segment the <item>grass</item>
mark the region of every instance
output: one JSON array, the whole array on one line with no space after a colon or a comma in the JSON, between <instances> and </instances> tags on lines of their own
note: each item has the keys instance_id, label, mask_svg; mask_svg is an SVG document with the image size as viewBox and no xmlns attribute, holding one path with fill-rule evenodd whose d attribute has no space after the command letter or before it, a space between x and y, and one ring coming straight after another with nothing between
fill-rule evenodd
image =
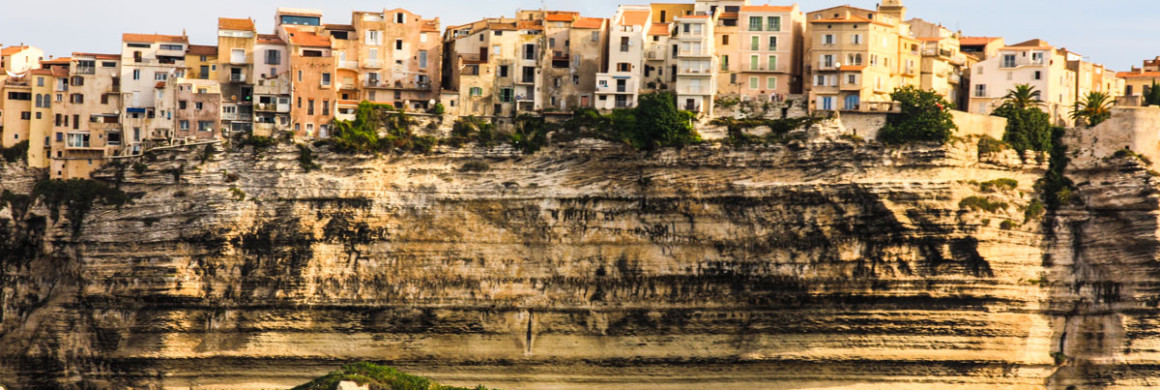
<instances>
[{"instance_id":1,"label":"grass","mask_svg":"<svg viewBox=\"0 0 1160 390\"><path fill-rule=\"evenodd\" d=\"M1019 183L1017 180L1006 178L1002 178L986 182L980 183L980 190L984 192L991 193L999 191L1013 191L1018 188Z\"/></svg>"},{"instance_id":2,"label":"grass","mask_svg":"<svg viewBox=\"0 0 1160 390\"><path fill-rule=\"evenodd\" d=\"M394 368L364 362L345 365L340 369L310 382L296 387L291 390L334 390L341 381L353 381L363 386L367 386L373 390L487 390L487 388L480 386L473 388L454 387L441 385L427 378L404 373Z\"/></svg>"}]
</instances>

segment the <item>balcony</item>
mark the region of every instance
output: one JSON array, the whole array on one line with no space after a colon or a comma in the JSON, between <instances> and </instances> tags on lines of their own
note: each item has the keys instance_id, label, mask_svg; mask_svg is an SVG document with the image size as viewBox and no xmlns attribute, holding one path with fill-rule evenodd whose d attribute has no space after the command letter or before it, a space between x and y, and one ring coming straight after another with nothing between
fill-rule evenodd
<instances>
[{"instance_id":1,"label":"balcony","mask_svg":"<svg viewBox=\"0 0 1160 390\"><path fill-rule=\"evenodd\" d=\"M711 75L712 73L711 69L703 68L681 68L677 71L679 75L707 76Z\"/></svg>"},{"instance_id":2,"label":"balcony","mask_svg":"<svg viewBox=\"0 0 1160 390\"><path fill-rule=\"evenodd\" d=\"M359 66L359 62L357 61L339 61L339 68L343 69L356 70L357 70Z\"/></svg>"},{"instance_id":3,"label":"balcony","mask_svg":"<svg viewBox=\"0 0 1160 390\"><path fill-rule=\"evenodd\" d=\"M245 74L231 74L229 77L229 82L239 83L244 82L246 81L246 77Z\"/></svg>"},{"instance_id":4,"label":"balcony","mask_svg":"<svg viewBox=\"0 0 1160 390\"><path fill-rule=\"evenodd\" d=\"M705 50L681 50L678 52L678 56L683 57L709 57L713 56Z\"/></svg>"},{"instance_id":5,"label":"balcony","mask_svg":"<svg viewBox=\"0 0 1160 390\"><path fill-rule=\"evenodd\" d=\"M371 69L380 69L382 66L382 62L378 60L367 60L362 63L364 68Z\"/></svg>"},{"instance_id":6,"label":"balcony","mask_svg":"<svg viewBox=\"0 0 1160 390\"><path fill-rule=\"evenodd\" d=\"M81 75L91 75L95 74L97 68L93 67L89 67L85 66L87 67L77 67L74 74Z\"/></svg>"},{"instance_id":7,"label":"balcony","mask_svg":"<svg viewBox=\"0 0 1160 390\"><path fill-rule=\"evenodd\" d=\"M817 68L818 71L835 71L839 69L835 66L835 63L830 63L820 62L822 63L818 63Z\"/></svg>"},{"instance_id":8,"label":"balcony","mask_svg":"<svg viewBox=\"0 0 1160 390\"><path fill-rule=\"evenodd\" d=\"M646 59L651 60L661 60L665 59L664 52L666 51L662 50L651 50L645 53Z\"/></svg>"}]
</instances>

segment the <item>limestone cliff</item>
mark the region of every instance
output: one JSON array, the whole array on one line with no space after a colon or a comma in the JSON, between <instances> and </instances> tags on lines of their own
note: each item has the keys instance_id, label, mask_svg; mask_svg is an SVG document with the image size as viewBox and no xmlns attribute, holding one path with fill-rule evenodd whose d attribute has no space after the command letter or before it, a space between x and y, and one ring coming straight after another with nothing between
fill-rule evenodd
<instances>
[{"instance_id":1,"label":"limestone cliff","mask_svg":"<svg viewBox=\"0 0 1160 390\"><path fill-rule=\"evenodd\" d=\"M304 172L292 147L219 153L200 164L196 150L164 154L144 172L104 170L106 181L123 175L122 190L144 195L125 207L97 206L76 227L41 204L12 204L0 211L0 383L19 388L286 388L323 374L345 361L381 361L445 383L516 389L836 388L947 389L1031 389L1107 383L1145 384L1157 378L1155 330L1156 192L1143 168L1114 164L1081 172L1084 202L1041 219L1022 210L1033 200L1033 185L1048 168L1042 157L1020 160L1013 152L980 158L974 142L897 149L855 142L830 140L746 148L709 145L646 154L595 141L579 141L526 156L507 149L440 149L437 153L373 158L319 154L320 171ZM0 188L27 194L32 175L9 167L1 175ZM1127 373L1106 364L1132 361Z\"/></svg>"}]
</instances>

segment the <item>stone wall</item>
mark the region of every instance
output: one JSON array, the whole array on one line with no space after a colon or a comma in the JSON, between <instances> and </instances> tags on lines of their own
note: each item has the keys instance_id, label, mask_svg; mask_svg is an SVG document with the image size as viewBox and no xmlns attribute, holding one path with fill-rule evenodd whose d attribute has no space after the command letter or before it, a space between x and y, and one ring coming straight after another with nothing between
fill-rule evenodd
<instances>
[{"instance_id":1,"label":"stone wall","mask_svg":"<svg viewBox=\"0 0 1160 390\"><path fill-rule=\"evenodd\" d=\"M1097 126L1092 128L1084 128L1072 130L1076 137L1076 144L1086 145L1075 157L1088 164L1095 164L1099 160L1113 155L1119 150L1128 149L1147 157L1153 161L1160 161L1160 105L1149 107L1119 107L1113 109L1111 118Z\"/></svg>"},{"instance_id":2,"label":"stone wall","mask_svg":"<svg viewBox=\"0 0 1160 390\"><path fill-rule=\"evenodd\" d=\"M1007 126L1008 120L1005 118L995 116L975 114L956 110L951 110L954 122L958 126L958 130L955 135L959 137L966 138L970 136L988 136L1002 141Z\"/></svg>"},{"instance_id":3,"label":"stone wall","mask_svg":"<svg viewBox=\"0 0 1160 390\"><path fill-rule=\"evenodd\" d=\"M847 133L853 134L868 140L873 140L877 139L878 133L886 124L887 113L879 112L866 112L842 111L838 114Z\"/></svg>"}]
</instances>

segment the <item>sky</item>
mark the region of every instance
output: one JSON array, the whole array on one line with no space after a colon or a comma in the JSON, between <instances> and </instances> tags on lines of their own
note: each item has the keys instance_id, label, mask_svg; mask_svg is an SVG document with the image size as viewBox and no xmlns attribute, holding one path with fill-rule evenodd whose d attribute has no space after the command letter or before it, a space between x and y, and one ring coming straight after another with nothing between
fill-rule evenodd
<instances>
[{"instance_id":1,"label":"sky","mask_svg":"<svg viewBox=\"0 0 1160 390\"><path fill-rule=\"evenodd\" d=\"M50 1L0 0L6 3L0 17L0 42L5 46L29 44L45 49L48 54L58 57L78 52L119 53L122 32L180 35L185 29L194 44L216 45L216 17L254 18L261 33L272 33L274 13L277 6L323 10L325 23L350 24L351 12L404 8L428 18L441 17L442 28L487 17L512 16L519 9L547 9L579 11L586 17L612 17L619 3L634 4L621 0L403 0L385 1L351 0L203 0L192 2L178 2L147 0L56 0ZM1114 70L1124 71L1160 54L1160 24L1155 21L1160 12L1160 0L903 0L909 8L908 18L915 17L938 23L969 36L1002 36L1011 44L1035 38L1044 39L1056 47L1066 47ZM877 0L799 0L800 7L806 12L844 4L873 9ZM693 0L656 0L660 2L680 2ZM766 0L751 0L753 4L765 4ZM779 6L789 2L770 2Z\"/></svg>"}]
</instances>

